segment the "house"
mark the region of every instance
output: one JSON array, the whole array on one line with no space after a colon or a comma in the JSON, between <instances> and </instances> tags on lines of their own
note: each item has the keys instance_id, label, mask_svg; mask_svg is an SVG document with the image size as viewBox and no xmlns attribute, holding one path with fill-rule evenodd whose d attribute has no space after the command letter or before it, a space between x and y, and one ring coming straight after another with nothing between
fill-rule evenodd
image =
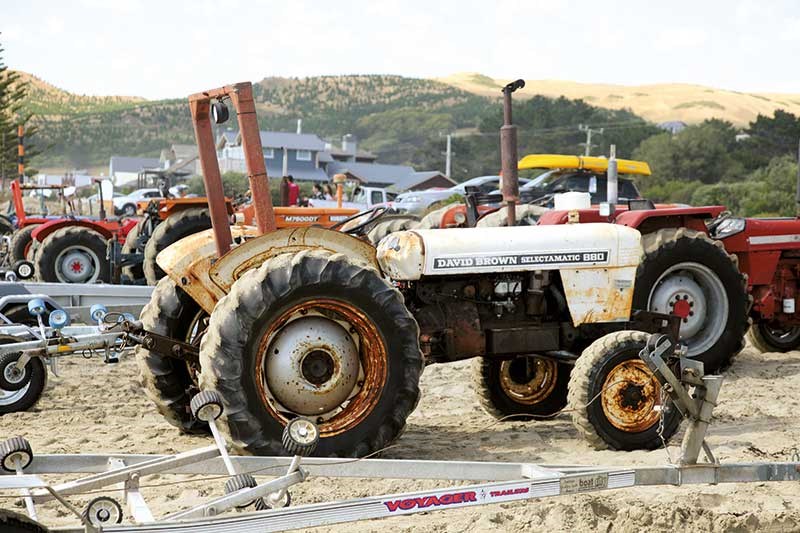
<instances>
[{"instance_id":1,"label":"house","mask_svg":"<svg viewBox=\"0 0 800 533\"><path fill-rule=\"evenodd\" d=\"M162 150L160 158L161 168L177 170L179 169L189 175L197 175L201 174L198 155L198 151L196 145L188 144L172 144L169 148Z\"/></svg>"},{"instance_id":2,"label":"house","mask_svg":"<svg viewBox=\"0 0 800 533\"><path fill-rule=\"evenodd\" d=\"M109 166L109 176L116 187L130 183L136 182L140 172L147 169L155 169L162 168L162 164L159 158L151 158L111 156Z\"/></svg>"},{"instance_id":3,"label":"house","mask_svg":"<svg viewBox=\"0 0 800 533\"><path fill-rule=\"evenodd\" d=\"M320 155L325 151L326 145L317 135L267 131L260 131L260 137L268 176L277 177L291 174L296 180L305 181L327 182L329 178L322 166L325 163L320 161ZM241 145L241 138L238 132L224 132L218 139L217 146L220 168L221 172L232 171L244 172L246 170L243 149Z\"/></svg>"},{"instance_id":4,"label":"house","mask_svg":"<svg viewBox=\"0 0 800 533\"><path fill-rule=\"evenodd\" d=\"M398 192L411 191L419 191L434 188L449 188L458 184L450 178L446 177L443 173L436 171L425 171L423 172L415 172L401 179L390 187L393 190Z\"/></svg>"},{"instance_id":5,"label":"house","mask_svg":"<svg viewBox=\"0 0 800 533\"><path fill-rule=\"evenodd\" d=\"M669 132L674 135L685 129L688 125L684 122L680 121L667 121L667 122L658 123L657 127L664 130Z\"/></svg>"},{"instance_id":6,"label":"house","mask_svg":"<svg viewBox=\"0 0 800 533\"><path fill-rule=\"evenodd\" d=\"M372 163L376 162L377 156L371 152L358 150L358 144L356 136L351 134L347 134L342 137L341 148L336 148L330 143L326 143L326 155L331 156L325 160L326 163L334 161L347 162Z\"/></svg>"},{"instance_id":7,"label":"house","mask_svg":"<svg viewBox=\"0 0 800 533\"><path fill-rule=\"evenodd\" d=\"M348 180L356 181L362 184L378 187L391 187L398 183L406 180L410 180L411 176L415 174L415 170L411 166L370 163L345 162L335 161L327 164L326 169L330 177L336 174L343 174L347 176Z\"/></svg>"}]
</instances>

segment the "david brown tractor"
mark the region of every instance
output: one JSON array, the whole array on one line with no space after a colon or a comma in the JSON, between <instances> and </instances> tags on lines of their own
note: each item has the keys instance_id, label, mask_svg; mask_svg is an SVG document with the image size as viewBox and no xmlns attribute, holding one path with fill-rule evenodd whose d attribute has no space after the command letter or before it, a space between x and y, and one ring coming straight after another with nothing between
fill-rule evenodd
<instances>
[{"instance_id":1,"label":"david brown tractor","mask_svg":"<svg viewBox=\"0 0 800 533\"><path fill-rule=\"evenodd\" d=\"M614 224L407 231L388 236L376 248L343 232L314 227L276 231L250 84L243 83L190 96L190 103L214 229L187 237L163 251L157 260L168 276L160 281L141 317L145 329L170 340L141 346L137 352L143 382L150 397L170 422L187 431L203 430L190 414L189 401L196 390L217 390L226 405L222 425L239 447L256 454L280 454L282 428L297 415L315 419L321 431L319 455L361 456L381 450L399 436L419 399L419 381L424 365L478 357L485 398L497 412L539 417L554 416L570 396L577 426L595 442L621 449L656 448L676 430L680 417L670 404L662 405L660 390L638 355L649 337L640 331L677 333L678 317L631 310L641 251L639 231ZM225 117L230 103L237 112L247 163L257 227L229 226L209 116ZM510 213L514 208L514 187L504 190ZM515 140L504 131L504 147Z\"/></svg>"}]
</instances>

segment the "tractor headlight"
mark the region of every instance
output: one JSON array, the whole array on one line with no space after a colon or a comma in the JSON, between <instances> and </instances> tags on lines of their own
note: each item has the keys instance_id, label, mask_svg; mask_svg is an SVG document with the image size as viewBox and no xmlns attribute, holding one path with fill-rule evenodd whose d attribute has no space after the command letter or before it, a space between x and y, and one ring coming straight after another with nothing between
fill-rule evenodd
<instances>
[{"instance_id":1,"label":"tractor headlight","mask_svg":"<svg viewBox=\"0 0 800 533\"><path fill-rule=\"evenodd\" d=\"M414 231L401 231L387 235L381 240L377 248L377 259L384 273L394 280L399 281L419 280L424 270L424 248L422 238Z\"/></svg>"},{"instance_id":2,"label":"tractor headlight","mask_svg":"<svg viewBox=\"0 0 800 533\"><path fill-rule=\"evenodd\" d=\"M714 230L713 236L718 239L723 239L744 231L746 224L746 219L729 217L721 221Z\"/></svg>"}]
</instances>

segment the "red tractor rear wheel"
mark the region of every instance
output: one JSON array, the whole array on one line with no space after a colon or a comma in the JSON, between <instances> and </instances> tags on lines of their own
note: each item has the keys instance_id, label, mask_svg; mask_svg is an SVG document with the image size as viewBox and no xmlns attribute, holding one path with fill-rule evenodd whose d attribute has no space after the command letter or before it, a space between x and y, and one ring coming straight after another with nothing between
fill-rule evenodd
<instances>
[{"instance_id":1,"label":"red tractor rear wheel","mask_svg":"<svg viewBox=\"0 0 800 533\"><path fill-rule=\"evenodd\" d=\"M45 238L37 252L34 261L38 280L45 282L80 283L111 282L111 271L110 264L107 258L107 246L106 239L99 233L90 228L78 226L71 226L56 230Z\"/></svg>"}]
</instances>

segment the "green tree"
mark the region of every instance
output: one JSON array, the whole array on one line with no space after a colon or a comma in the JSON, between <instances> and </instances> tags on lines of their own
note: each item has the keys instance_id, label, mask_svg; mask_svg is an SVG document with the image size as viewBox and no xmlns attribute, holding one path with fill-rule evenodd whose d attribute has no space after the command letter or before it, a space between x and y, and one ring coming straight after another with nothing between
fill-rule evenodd
<instances>
[{"instance_id":1,"label":"green tree","mask_svg":"<svg viewBox=\"0 0 800 533\"><path fill-rule=\"evenodd\" d=\"M800 137L800 117L780 109L775 111L773 117L768 117L760 114L750 125L746 132L750 137L742 142L741 160L748 169L753 169L764 166L774 157L789 154L796 154Z\"/></svg>"},{"instance_id":2,"label":"green tree","mask_svg":"<svg viewBox=\"0 0 800 533\"><path fill-rule=\"evenodd\" d=\"M27 84L22 82L18 74L9 70L3 62L2 57L3 49L0 45L0 176L7 178L13 178L17 176L17 165L18 125L22 124L25 128L26 158L26 163L38 153L34 145L30 141L36 132L36 128L29 126L32 114L24 110L24 102L27 92Z\"/></svg>"}]
</instances>

